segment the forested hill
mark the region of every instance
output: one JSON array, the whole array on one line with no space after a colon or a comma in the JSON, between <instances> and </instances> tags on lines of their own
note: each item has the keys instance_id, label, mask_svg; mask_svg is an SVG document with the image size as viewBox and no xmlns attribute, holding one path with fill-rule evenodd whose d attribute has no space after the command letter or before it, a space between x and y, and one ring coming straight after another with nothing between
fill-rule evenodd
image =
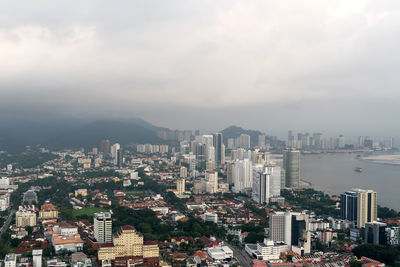
<instances>
[{"instance_id":1,"label":"forested hill","mask_svg":"<svg viewBox=\"0 0 400 267\"><path fill-rule=\"evenodd\" d=\"M252 144L256 144L258 141L258 136L263 133L257 130L252 130L244 129L238 126L230 126L220 132L223 134L224 142L226 143L229 138L236 138L242 134L246 134L250 135Z\"/></svg>"},{"instance_id":2,"label":"forested hill","mask_svg":"<svg viewBox=\"0 0 400 267\"><path fill-rule=\"evenodd\" d=\"M39 144L57 148L74 148L99 146L101 139L108 139L112 142L118 142L123 145L129 143L163 143L163 141L157 137L157 127L141 119L136 118L128 120L108 120L86 121L62 120L42 122L26 121L0 121L0 150L4 150L10 152L23 151L27 145L34 146Z\"/></svg>"}]
</instances>

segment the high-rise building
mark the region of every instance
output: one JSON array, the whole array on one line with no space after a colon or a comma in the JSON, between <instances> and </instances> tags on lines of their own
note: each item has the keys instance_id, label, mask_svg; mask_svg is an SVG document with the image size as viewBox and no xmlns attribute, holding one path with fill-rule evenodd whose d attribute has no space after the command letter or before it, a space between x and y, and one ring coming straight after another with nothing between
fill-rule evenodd
<instances>
[{"instance_id":1,"label":"high-rise building","mask_svg":"<svg viewBox=\"0 0 400 267\"><path fill-rule=\"evenodd\" d=\"M105 154L109 154L110 152L110 141L108 140L102 140L100 146L100 151Z\"/></svg>"},{"instance_id":2,"label":"high-rise building","mask_svg":"<svg viewBox=\"0 0 400 267\"><path fill-rule=\"evenodd\" d=\"M252 165L252 161L248 159L243 159L245 160L236 160L234 164L234 184L233 191L236 193L243 192L247 190L251 190L252 188L252 184L253 180L252 176L253 174Z\"/></svg>"},{"instance_id":3,"label":"high-rise building","mask_svg":"<svg viewBox=\"0 0 400 267\"><path fill-rule=\"evenodd\" d=\"M341 149L345 147L345 137L342 135L340 135L337 139L337 145L336 149L337 148Z\"/></svg>"},{"instance_id":4,"label":"high-rise building","mask_svg":"<svg viewBox=\"0 0 400 267\"><path fill-rule=\"evenodd\" d=\"M234 149L235 147L235 142L234 138L229 138L227 141L227 148L230 149Z\"/></svg>"},{"instance_id":5,"label":"high-rise building","mask_svg":"<svg viewBox=\"0 0 400 267\"><path fill-rule=\"evenodd\" d=\"M215 158L216 166L220 167L223 163L222 161L223 159L222 152L223 154L223 137L222 133L215 133L214 136L213 143L215 150Z\"/></svg>"},{"instance_id":6,"label":"high-rise building","mask_svg":"<svg viewBox=\"0 0 400 267\"><path fill-rule=\"evenodd\" d=\"M285 170L285 186L288 188L298 188L300 183L300 151L297 150L292 148L288 148L284 150L283 161L283 167Z\"/></svg>"},{"instance_id":7,"label":"high-rise building","mask_svg":"<svg viewBox=\"0 0 400 267\"><path fill-rule=\"evenodd\" d=\"M314 146L317 148L322 148L323 146L322 134L320 133L313 133Z\"/></svg>"},{"instance_id":8,"label":"high-rise building","mask_svg":"<svg viewBox=\"0 0 400 267\"><path fill-rule=\"evenodd\" d=\"M377 194L375 191L371 190L363 190L365 191L359 193L358 206L357 226L360 228L365 226L365 223L370 222L376 221L377 219Z\"/></svg>"},{"instance_id":9,"label":"high-rise building","mask_svg":"<svg viewBox=\"0 0 400 267\"><path fill-rule=\"evenodd\" d=\"M253 182L252 199L260 204L269 203L270 198L280 196L281 176L280 171L280 167L271 165L265 166L261 165L257 165L253 167Z\"/></svg>"},{"instance_id":10,"label":"high-rise building","mask_svg":"<svg viewBox=\"0 0 400 267\"><path fill-rule=\"evenodd\" d=\"M346 220L347 220L354 222L356 226L357 225L357 221L358 201L358 192L354 191L348 191L342 194L341 195L341 219Z\"/></svg>"},{"instance_id":11,"label":"high-rise building","mask_svg":"<svg viewBox=\"0 0 400 267\"><path fill-rule=\"evenodd\" d=\"M292 250L296 252L301 255L310 253L311 249L311 238L309 228L309 215L303 214L296 212L276 212L270 215L270 239L276 242L283 242L290 246Z\"/></svg>"},{"instance_id":12,"label":"high-rise building","mask_svg":"<svg viewBox=\"0 0 400 267\"><path fill-rule=\"evenodd\" d=\"M206 171L205 176L207 182L206 183L206 192L209 193L217 193L218 187L218 172L214 171Z\"/></svg>"},{"instance_id":13,"label":"high-rise building","mask_svg":"<svg viewBox=\"0 0 400 267\"><path fill-rule=\"evenodd\" d=\"M294 136L291 129L290 131L289 129L288 134L288 138L287 147L295 147L295 143Z\"/></svg>"},{"instance_id":14,"label":"high-rise building","mask_svg":"<svg viewBox=\"0 0 400 267\"><path fill-rule=\"evenodd\" d=\"M214 141L213 141L214 139L213 135L202 135L201 138L201 143L202 143L208 146L214 146Z\"/></svg>"},{"instance_id":15,"label":"high-rise building","mask_svg":"<svg viewBox=\"0 0 400 267\"><path fill-rule=\"evenodd\" d=\"M114 164L117 164L118 158L118 152L120 149L120 144L118 143L116 143L111 146L111 154Z\"/></svg>"},{"instance_id":16,"label":"high-rise building","mask_svg":"<svg viewBox=\"0 0 400 267\"><path fill-rule=\"evenodd\" d=\"M241 134L239 137L239 143L241 148L249 149L251 146L251 142L250 144L251 138L250 140L250 135L246 134Z\"/></svg>"},{"instance_id":17,"label":"high-rise building","mask_svg":"<svg viewBox=\"0 0 400 267\"><path fill-rule=\"evenodd\" d=\"M372 222L377 220L377 194L374 190L353 189L350 191L348 191L341 195L341 218L354 222L354 225L359 228L364 228L366 223Z\"/></svg>"},{"instance_id":18,"label":"high-rise building","mask_svg":"<svg viewBox=\"0 0 400 267\"><path fill-rule=\"evenodd\" d=\"M358 136L357 141L357 147L363 147L364 145L364 137L362 136Z\"/></svg>"},{"instance_id":19,"label":"high-rise building","mask_svg":"<svg viewBox=\"0 0 400 267\"><path fill-rule=\"evenodd\" d=\"M186 178L187 176L187 168L183 166L180 168L180 178Z\"/></svg>"},{"instance_id":20,"label":"high-rise building","mask_svg":"<svg viewBox=\"0 0 400 267\"><path fill-rule=\"evenodd\" d=\"M176 187L178 188L176 188L178 196L179 195L181 195L185 193L185 178L179 178L178 180L177 178Z\"/></svg>"},{"instance_id":21,"label":"high-rise building","mask_svg":"<svg viewBox=\"0 0 400 267\"><path fill-rule=\"evenodd\" d=\"M118 167L122 167L123 161L123 151L122 149L118 149L117 151L116 164Z\"/></svg>"},{"instance_id":22,"label":"high-rise building","mask_svg":"<svg viewBox=\"0 0 400 267\"><path fill-rule=\"evenodd\" d=\"M369 243L377 245L387 245L386 229L387 225L388 224L384 223L375 221L374 222L370 222L365 224L364 237L364 242Z\"/></svg>"},{"instance_id":23,"label":"high-rise building","mask_svg":"<svg viewBox=\"0 0 400 267\"><path fill-rule=\"evenodd\" d=\"M19 210L15 213L16 219L15 219L17 228L18 227L25 227L30 226L32 227L36 225L36 214L34 211L34 207L33 205L33 209L26 209L25 206L19 206Z\"/></svg>"},{"instance_id":24,"label":"high-rise building","mask_svg":"<svg viewBox=\"0 0 400 267\"><path fill-rule=\"evenodd\" d=\"M230 162L227 165L227 181L228 185L233 185L234 183L234 163Z\"/></svg>"},{"instance_id":25,"label":"high-rise building","mask_svg":"<svg viewBox=\"0 0 400 267\"><path fill-rule=\"evenodd\" d=\"M258 146L260 147L264 147L265 145L266 136L263 134L261 135L259 135L258 138Z\"/></svg>"},{"instance_id":26,"label":"high-rise building","mask_svg":"<svg viewBox=\"0 0 400 267\"><path fill-rule=\"evenodd\" d=\"M102 212L100 213L95 213L94 216L94 235L97 242L102 243L107 243L112 242L112 222L111 213L109 212Z\"/></svg>"},{"instance_id":27,"label":"high-rise building","mask_svg":"<svg viewBox=\"0 0 400 267\"><path fill-rule=\"evenodd\" d=\"M213 146L209 146L208 148L207 146L207 150L206 161L209 162L214 162L215 164L215 148Z\"/></svg>"},{"instance_id":28,"label":"high-rise building","mask_svg":"<svg viewBox=\"0 0 400 267\"><path fill-rule=\"evenodd\" d=\"M225 164L225 147L224 143L222 143L221 148L221 160L220 164L223 165Z\"/></svg>"}]
</instances>

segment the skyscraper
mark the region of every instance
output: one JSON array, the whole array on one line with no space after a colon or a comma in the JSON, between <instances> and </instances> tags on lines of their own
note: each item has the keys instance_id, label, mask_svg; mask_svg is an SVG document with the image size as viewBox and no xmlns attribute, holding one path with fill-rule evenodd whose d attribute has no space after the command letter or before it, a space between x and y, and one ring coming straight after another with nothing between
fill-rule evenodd
<instances>
[{"instance_id":1,"label":"skyscraper","mask_svg":"<svg viewBox=\"0 0 400 267\"><path fill-rule=\"evenodd\" d=\"M377 220L377 194L375 191L371 190L363 190L365 191L359 193L358 206L357 227L361 228L364 227L367 222L372 222Z\"/></svg>"},{"instance_id":2,"label":"skyscraper","mask_svg":"<svg viewBox=\"0 0 400 267\"><path fill-rule=\"evenodd\" d=\"M358 201L358 192L354 191L348 191L342 194L341 195L341 219L350 221L355 222L355 226L357 221Z\"/></svg>"},{"instance_id":3,"label":"skyscraper","mask_svg":"<svg viewBox=\"0 0 400 267\"><path fill-rule=\"evenodd\" d=\"M118 152L120 149L120 144L118 143L116 143L111 146L111 154L114 164L117 164L118 162Z\"/></svg>"},{"instance_id":4,"label":"skyscraper","mask_svg":"<svg viewBox=\"0 0 400 267\"><path fill-rule=\"evenodd\" d=\"M110 141L108 140L102 140L100 146L100 151L105 154L109 154L110 152Z\"/></svg>"},{"instance_id":5,"label":"skyscraper","mask_svg":"<svg viewBox=\"0 0 400 267\"><path fill-rule=\"evenodd\" d=\"M209 193L217 193L218 187L218 172L214 171L206 171L205 176L207 182L206 183L206 191Z\"/></svg>"},{"instance_id":6,"label":"skyscraper","mask_svg":"<svg viewBox=\"0 0 400 267\"><path fill-rule=\"evenodd\" d=\"M377 245L387 245L388 242L386 234L386 229L387 225L386 223L374 221L375 222L370 222L365 224L364 237L364 241L367 243L371 243Z\"/></svg>"},{"instance_id":7,"label":"skyscraper","mask_svg":"<svg viewBox=\"0 0 400 267\"><path fill-rule=\"evenodd\" d=\"M99 213L95 213L94 216L94 235L97 242L104 243L112 242L112 224L111 213L107 212L103 212Z\"/></svg>"},{"instance_id":8,"label":"skyscraper","mask_svg":"<svg viewBox=\"0 0 400 267\"><path fill-rule=\"evenodd\" d=\"M285 170L285 186L288 188L298 188L300 183L300 151L297 150L292 148L287 148L284 152L283 163L283 167Z\"/></svg>"},{"instance_id":9,"label":"skyscraper","mask_svg":"<svg viewBox=\"0 0 400 267\"><path fill-rule=\"evenodd\" d=\"M311 247L311 238L309 228L309 215L303 214L296 212L276 212L271 214L269 223L270 227L270 239L276 242L283 242L289 245L290 249L301 254L305 254L310 253Z\"/></svg>"},{"instance_id":10,"label":"skyscraper","mask_svg":"<svg viewBox=\"0 0 400 267\"><path fill-rule=\"evenodd\" d=\"M179 178L178 180L177 178L176 186L177 188L176 187L177 193L178 195L182 195L185 191L185 178Z\"/></svg>"},{"instance_id":11,"label":"skyscraper","mask_svg":"<svg viewBox=\"0 0 400 267\"><path fill-rule=\"evenodd\" d=\"M341 195L341 218L354 222L354 225L359 228L364 228L366 223L372 222L377 220L377 194L374 190L353 189L342 194Z\"/></svg>"},{"instance_id":12,"label":"skyscraper","mask_svg":"<svg viewBox=\"0 0 400 267\"><path fill-rule=\"evenodd\" d=\"M263 134L261 135L259 135L258 138L258 146L260 147L264 147L265 145L266 136Z\"/></svg>"},{"instance_id":13,"label":"skyscraper","mask_svg":"<svg viewBox=\"0 0 400 267\"><path fill-rule=\"evenodd\" d=\"M241 134L239 137L239 143L241 148L249 149L251 145L250 143L251 139L250 141L250 136L246 134Z\"/></svg>"},{"instance_id":14,"label":"skyscraper","mask_svg":"<svg viewBox=\"0 0 400 267\"><path fill-rule=\"evenodd\" d=\"M187 176L187 168L183 166L180 168L180 178L186 178Z\"/></svg>"},{"instance_id":15,"label":"skyscraper","mask_svg":"<svg viewBox=\"0 0 400 267\"><path fill-rule=\"evenodd\" d=\"M244 190L252 189L252 185L253 179L252 177L253 173L252 165L252 161L248 159L243 159L245 160L239 160L235 161L234 166L233 178L234 184L233 191L237 193L242 192L246 191Z\"/></svg>"},{"instance_id":16,"label":"skyscraper","mask_svg":"<svg viewBox=\"0 0 400 267\"><path fill-rule=\"evenodd\" d=\"M215 133L214 136L213 143L215 150L215 158L216 166L220 167L222 163L222 158L223 158L222 154L223 150L222 145L223 147L223 137L222 133Z\"/></svg>"},{"instance_id":17,"label":"skyscraper","mask_svg":"<svg viewBox=\"0 0 400 267\"><path fill-rule=\"evenodd\" d=\"M261 165L257 165L253 167L253 180L252 199L257 202L261 204L265 203L269 203L269 197L280 196L280 190L281 180L280 167L272 165L265 166Z\"/></svg>"}]
</instances>

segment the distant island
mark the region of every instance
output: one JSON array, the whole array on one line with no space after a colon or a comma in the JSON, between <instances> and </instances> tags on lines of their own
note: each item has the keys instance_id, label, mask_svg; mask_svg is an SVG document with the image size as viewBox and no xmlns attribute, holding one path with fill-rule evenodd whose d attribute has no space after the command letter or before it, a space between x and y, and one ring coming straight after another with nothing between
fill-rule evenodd
<instances>
[{"instance_id":1,"label":"distant island","mask_svg":"<svg viewBox=\"0 0 400 267\"><path fill-rule=\"evenodd\" d=\"M400 166L400 154L392 154L390 155L379 155L367 156L359 157L360 160L362 160L374 163L388 165L393 165Z\"/></svg>"}]
</instances>

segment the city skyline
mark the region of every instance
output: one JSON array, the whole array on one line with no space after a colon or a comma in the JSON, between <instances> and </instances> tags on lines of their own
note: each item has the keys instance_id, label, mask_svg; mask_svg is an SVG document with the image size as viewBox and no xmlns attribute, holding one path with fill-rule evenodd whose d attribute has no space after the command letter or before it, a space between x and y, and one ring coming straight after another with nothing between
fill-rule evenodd
<instances>
[{"instance_id":1,"label":"city skyline","mask_svg":"<svg viewBox=\"0 0 400 267\"><path fill-rule=\"evenodd\" d=\"M199 1L173 0L67 1L2 1L0 7L0 266L65 267L205 267L400 266L400 178L400 127L393 116L400 113L400 77L397 72L400 66L400 0L299 0L295 1L273 0L203 0Z\"/></svg>"}]
</instances>

